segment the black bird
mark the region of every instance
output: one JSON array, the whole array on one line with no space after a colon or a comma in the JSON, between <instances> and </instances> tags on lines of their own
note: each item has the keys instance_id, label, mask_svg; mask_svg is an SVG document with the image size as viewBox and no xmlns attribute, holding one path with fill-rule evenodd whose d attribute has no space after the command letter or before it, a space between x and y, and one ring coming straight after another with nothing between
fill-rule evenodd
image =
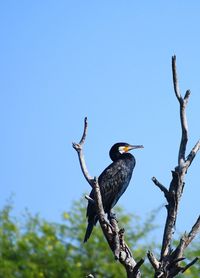
<instances>
[{"instance_id":1,"label":"black bird","mask_svg":"<svg viewBox=\"0 0 200 278\"><path fill-rule=\"evenodd\" d=\"M133 149L140 148L144 147L141 145L131 145L127 143L115 143L111 148L109 153L110 157L113 162L102 172L98 179L100 189L101 193L104 210L108 215L109 218L111 210L128 187L132 174L134 168L136 163L134 156L127 152ZM87 212L88 224L84 240L85 243L89 238L92 232L94 225L96 225L98 218L96 211L95 204L88 202ZM91 190L90 197L95 200L94 189Z\"/></svg>"}]
</instances>

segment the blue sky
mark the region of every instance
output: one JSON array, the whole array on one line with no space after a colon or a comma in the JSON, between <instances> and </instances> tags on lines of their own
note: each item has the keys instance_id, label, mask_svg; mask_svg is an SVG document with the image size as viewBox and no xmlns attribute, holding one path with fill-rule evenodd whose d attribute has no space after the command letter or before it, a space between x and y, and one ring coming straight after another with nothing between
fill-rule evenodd
<instances>
[{"instance_id":1,"label":"blue sky","mask_svg":"<svg viewBox=\"0 0 200 278\"><path fill-rule=\"evenodd\" d=\"M52 221L60 221L60 216L63 211L69 210L73 200L78 200L84 192L89 192L90 188L82 176L75 151L71 147L72 141L78 141L82 133L84 116L88 116L89 128L85 148L86 161L91 175L98 175L110 162L108 152L112 144L118 141L124 141L134 144L143 144L145 148L134 152L137 163L131 183L128 190L119 202L129 212L134 212L142 217L165 202L163 196L150 180L154 175L167 187L171 179L170 171L176 166L180 136L179 110L178 103L173 92L171 69L171 56L176 54L179 78L182 94L189 88L192 92L187 111L190 134L188 153L199 138L200 133L199 124L200 84L199 80L200 64L200 38L199 33L200 19L199 15L200 4L196 1L104 1L5 1L0 3L0 60L0 124L1 128L0 145L0 181L1 185L0 206L2 207L11 194L14 194L15 215L20 214L26 206L33 213L39 212L45 218ZM186 177L186 184L176 231L189 230L199 214L200 178L199 168L200 157L198 154ZM162 226L165 216L165 207L158 214L157 222Z\"/></svg>"}]
</instances>

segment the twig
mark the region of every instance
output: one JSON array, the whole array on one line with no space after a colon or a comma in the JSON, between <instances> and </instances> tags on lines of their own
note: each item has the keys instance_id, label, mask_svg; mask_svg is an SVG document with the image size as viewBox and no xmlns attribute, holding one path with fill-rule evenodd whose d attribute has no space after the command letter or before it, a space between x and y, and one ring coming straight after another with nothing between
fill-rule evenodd
<instances>
[{"instance_id":1,"label":"twig","mask_svg":"<svg viewBox=\"0 0 200 278\"><path fill-rule=\"evenodd\" d=\"M186 168L186 172L188 168L191 164L197 153L200 149L200 139L193 148L188 156L186 160L185 166Z\"/></svg>"},{"instance_id":2,"label":"twig","mask_svg":"<svg viewBox=\"0 0 200 278\"><path fill-rule=\"evenodd\" d=\"M141 267L145 260L143 258L139 260L134 267L133 274L136 275L137 275L138 271L139 273L139 268Z\"/></svg>"},{"instance_id":3,"label":"twig","mask_svg":"<svg viewBox=\"0 0 200 278\"><path fill-rule=\"evenodd\" d=\"M187 246L189 245L189 244L200 231L200 215L197 220L193 226L191 230L188 235Z\"/></svg>"},{"instance_id":4,"label":"twig","mask_svg":"<svg viewBox=\"0 0 200 278\"><path fill-rule=\"evenodd\" d=\"M182 268L181 272L183 273L190 267L196 263L199 259L198 257L197 257L193 260L183 268Z\"/></svg>"},{"instance_id":5,"label":"twig","mask_svg":"<svg viewBox=\"0 0 200 278\"><path fill-rule=\"evenodd\" d=\"M160 266L160 262L156 259L155 255L150 251L148 251L147 254L147 256L151 264L156 271L158 270Z\"/></svg>"},{"instance_id":6,"label":"twig","mask_svg":"<svg viewBox=\"0 0 200 278\"><path fill-rule=\"evenodd\" d=\"M84 157L83 150L83 146L86 138L87 132L87 125L88 127L87 121L87 117L85 117L84 122L84 128L82 137L79 143L72 143L73 148L77 151L78 156L82 172L85 178L89 184L93 187L93 184L94 178L90 176L86 166L86 163Z\"/></svg>"},{"instance_id":7,"label":"twig","mask_svg":"<svg viewBox=\"0 0 200 278\"><path fill-rule=\"evenodd\" d=\"M173 81L174 91L176 96L179 101L180 102L182 98L181 95L180 89L179 86L177 73L176 66L176 57L175 54L172 58L172 67Z\"/></svg>"},{"instance_id":8,"label":"twig","mask_svg":"<svg viewBox=\"0 0 200 278\"><path fill-rule=\"evenodd\" d=\"M86 199L93 204L95 204L95 202L89 195L85 195L85 199Z\"/></svg>"},{"instance_id":9,"label":"twig","mask_svg":"<svg viewBox=\"0 0 200 278\"><path fill-rule=\"evenodd\" d=\"M87 133L88 125L87 117L85 117L84 120L84 129L82 137L79 143L81 145L83 145L85 141Z\"/></svg>"},{"instance_id":10,"label":"twig","mask_svg":"<svg viewBox=\"0 0 200 278\"><path fill-rule=\"evenodd\" d=\"M159 189L163 192L165 197L166 197L167 201L169 201L169 193L168 189L164 186L154 177L152 177L152 180L157 187L159 187Z\"/></svg>"}]
</instances>

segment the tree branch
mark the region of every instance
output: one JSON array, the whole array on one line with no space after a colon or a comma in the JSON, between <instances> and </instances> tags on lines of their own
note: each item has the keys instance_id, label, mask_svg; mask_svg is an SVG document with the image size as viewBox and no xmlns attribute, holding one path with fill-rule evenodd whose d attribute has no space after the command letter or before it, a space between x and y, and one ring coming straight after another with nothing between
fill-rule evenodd
<instances>
[{"instance_id":1,"label":"tree branch","mask_svg":"<svg viewBox=\"0 0 200 278\"><path fill-rule=\"evenodd\" d=\"M178 79L176 67L176 56L174 56L176 55L172 56L172 69L173 81L174 91L177 98L180 103L182 100L181 93L180 91Z\"/></svg>"},{"instance_id":2,"label":"tree branch","mask_svg":"<svg viewBox=\"0 0 200 278\"><path fill-rule=\"evenodd\" d=\"M85 118L84 123L84 128L82 137L79 143L72 143L73 148L77 151L78 156L82 172L87 181L92 187L94 189L95 195L94 201L90 196L86 195L85 197L88 201L94 203L96 206L97 213L99 222L105 237L115 257L115 259L119 260L121 264L125 267L127 274L127 278L140 278L141 274L138 268L143 264L144 260L142 258L137 264L133 257L131 252L124 240L124 232L119 229L117 221L114 217L111 217L110 224L105 218L105 214L102 202L101 192L99 186L98 182L98 178L94 177L94 178L90 176L88 171L86 165L83 153L83 146L86 138L87 132L87 118Z\"/></svg>"},{"instance_id":3,"label":"tree branch","mask_svg":"<svg viewBox=\"0 0 200 278\"><path fill-rule=\"evenodd\" d=\"M169 201L169 192L167 188L163 185L154 177L152 177L152 180L157 187L163 192L165 197L166 197L167 201Z\"/></svg>"},{"instance_id":4,"label":"tree branch","mask_svg":"<svg viewBox=\"0 0 200 278\"><path fill-rule=\"evenodd\" d=\"M169 193L168 205L166 206L167 208L167 216L164 231L162 244L161 253L161 260L170 253L171 249L172 235L173 237L174 229L175 225L178 211L178 198L176 193L176 189L178 185L179 181L178 180L178 174L174 171L172 171L172 176L173 176L172 180L170 184Z\"/></svg>"},{"instance_id":5,"label":"tree branch","mask_svg":"<svg viewBox=\"0 0 200 278\"><path fill-rule=\"evenodd\" d=\"M174 251L173 250L172 256L178 258L182 257L184 252L187 247L192 241L195 237L200 231L200 215L197 220L193 226L191 230L188 234L184 234L181 238L179 244Z\"/></svg>"},{"instance_id":6,"label":"tree branch","mask_svg":"<svg viewBox=\"0 0 200 278\"><path fill-rule=\"evenodd\" d=\"M95 202L89 195L85 195L85 199L92 203L93 204L95 204Z\"/></svg>"},{"instance_id":7,"label":"tree branch","mask_svg":"<svg viewBox=\"0 0 200 278\"><path fill-rule=\"evenodd\" d=\"M190 91L188 90L187 90L185 95L184 98L182 98L179 87L178 79L177 75L176 64L176 56L173 56L172 59L172 69L173 79L174 91L177 98L179 102L180 106L180 116L182 132L181 142L180 145L178 159L178 164L181 169L182 167L185 162L185 155L186 147L188 139L188 128L186 115L185 110L190 95Z\"/></svg>"},{"instance_id":8,"label":"tree branch","mask_svg":"<svg viewBox=\"0 0 200 278\"><path fill-rule=\"evenodd\" d=\"M141 259L138 263L136 263L132 256L130 249L129 249L120 233L120 231L118 227L117 220L113 217L111 221L111 226L105 219L105 213L103 207L102 201L101 194L97 178L95 178L94 181L95 198L96 202L96 206L99 222L100 224L105 237L115 257L115 259L119 259L119 260L124 266L127 272L127 277L130 278L140 278L141 276L141 272L140 274L139 268L142 264L145 261Z\"/></svg>"},{"instance_id":9,"label":"tree branch","mask_svg":"<svg viewBox=\"0 0 200 278\"><path fill-rule=\"evenodd\" d=\"M156 271L159 269L160 265L160 263L155 256L151 251L148 251L147 254L147 256L151 264L155 270Z\"/></svg>"},{"instance_id":10,"label":"tree branch","mask_svg":"<svg viewBox=\"0 0 200 278\"><path fill-rule=\"evenodd\" d=\"M93 184L94 178L90 176L86 166L86 163L84 157L83 150L83 146L86 138L87 132L87 128L88 124L87 121L87 117L85 117L84 122L84 128L82 137L79 143L72 143L73 148L77 151L78 156L82 172L85 178L89 184L93 187Z\"/></svg>"},{"instance_id":11,"label":"tree branch","mask_svg":"<svg viewBox=\"0 0 200 278\"><path fill-rule=\"evenodd\" d=\"M182 133L178 157L178 165L172 173L172 180L170 184L168 197L167 199L168 203L167 210L167 217L165 227L161 252L161 259L169 254L171 250L171 244L178 211L178 206L183 192L184 184L184 178L187 170L186 167L188 164L188 167L194 157L196 152L200 146L196 145L193 149L191 154L186 164L185 156L186 148L188 140L188 130L186 114L185 110L190 94L189 90L186 91L184 98L182 98L179 87L176 66L176 56L172 56L172 69L174 89L175 94L179 102L180 106L180 116Z\"/></svg>"},{"instance_id":12,"label":"tree branch","mask_svg":"<svg viewBox=\"0 0 200 278\"><path fill-rule=\"evenodd\" d=\"M190 267L196 263L199 259L198 257L197 257L193 260L183 268L182 268L181 272L183 273Z\"/></svg>"},{"instance_id":13,"label":"tree branch","mask_svg":"<svg viewBox=\"0 0 200 278\"><path fill-rule=\"evenodd\" d=\"M193 148L188 156L186 160L185 167L186 165L186 172L187 170L191 164L197 153L200 149L200 139Z\"/></svg>"},{"instance_id":14,"label":"tree branch","mask_svg":"<svg viewBox=\"0 0 200 278\"><path fill-rule=\"evenodd\" d=\"M200 141L198 141L186 159L185 158L186 148L188 140L188 129L187 122L186 113L185 109L189 99L190 93L189 89L186 92L184 98L182 98L179 86L176 67L176 56L172 56L172 67L173 83L175 95L179 102L180 110L180 116L181 128L182 132L179 150L178 155L178 165L172 173L172 179L168 190L159 182L153 177L152 179L155 184L164 194L166 198L168 203L166 207L167 209L167 214L164 231L160 257L159 264L156 261L155 257L151 255L153 253L149 253L148 258L155 270L155 277L169 278L175 277L179 272L183 272L183 268L179 266L180 262L184 260L183 255L184 250L190 243L194 238L200 230L200 221L199 217L188 235L184 235L180 240L180 242L176 249L172 252L171 244L172 244L173 237L177 216L179 203L182 195L185 183L184 181L185 175L194 158L196 154L200 148ZM196 260L193 260L191 264L188 264L187 268L194 264Z\"/></svg>"}]
</instances>

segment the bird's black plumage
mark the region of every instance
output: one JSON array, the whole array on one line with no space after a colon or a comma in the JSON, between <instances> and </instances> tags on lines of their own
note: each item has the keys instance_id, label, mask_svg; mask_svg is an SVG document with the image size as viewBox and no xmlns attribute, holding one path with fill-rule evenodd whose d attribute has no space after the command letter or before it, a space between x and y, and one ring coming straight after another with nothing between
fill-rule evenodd
<instances>
[{"instance_id":1,"label":"bird's black plumage","mask_svg":"<svg viewBox=\"0 0 200 278\"><path fill-rule=\"evenodd\" d=\"M141 148L144 146L133 146L126 143L115 143L110 150L110 157L113 161L100 175L98 180L102 198L103 205L105 213L110 213L111 210L115 205L124 192L127 188L129 184L132 174L136 162L134 156L127 151L136 148ZM89 238L93 229L93 226L97 224L98 218L95 206L96 205L89 201L87 209L88 224L84 240L85 243ZM94 190L93 188L89 196L93 199L95 199L94 194Z\"/></svg>"}]
</instances>

